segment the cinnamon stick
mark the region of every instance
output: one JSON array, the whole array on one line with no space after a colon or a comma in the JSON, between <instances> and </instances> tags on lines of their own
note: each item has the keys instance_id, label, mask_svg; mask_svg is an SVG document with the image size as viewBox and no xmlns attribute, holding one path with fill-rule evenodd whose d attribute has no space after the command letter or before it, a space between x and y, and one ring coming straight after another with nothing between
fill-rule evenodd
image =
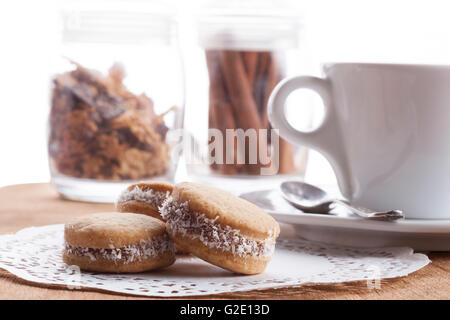
<instances>
[{"instance_id":1,"label":"cinnamon stick","mask_svg":"<svg viewBox=\"0 0 450 320\"><path fill-rule=\"evenodd\" d=\"M212 165L212 169L216 169L225 174L233 174L237 173L237 168L231 164L226 164L226 129L236 129L234 117L226 92L220 65L219 51L207 50L206 55L210 85L209 96L210 96L209 111L210 121L209 128L215 128L221 130L223 137L223 158L221 159L223 164L218 164L216 163ZM237 148L234 144L235 157L237 157Z\"/></svg>"},{"instance_id":2,"label":"cinnamon stick","mask_svg":"<svg viewBox=\"0 0 450 320\"><path fill-rule=\"evenodd\" d=\"M245 131L249 129L256 129L256 136L257 146L256 151L258 156L260 148L267 151L267 140L259 140L259 129L265 129L262 125L257 105L252 94L252 87L250 86L241 54L237 51L221 51L221 61L222 71L224 75L226 89L230 98L234 113L237 117L237 126ZM260 163L252 164L249 163L250 155L249 143L246 143L245 153L246 165L245 167L250 174L259 174Z\"/></svg>"},{"instance_id":3,"label":"cinnamon stick","mask_svg":"<svg viewBox=\"0 0 450 320\"><path fill-rule=\"evenodd\" d=\"M268 101L271 93L275 87L278 82L279 77L275 58L272 54L268 59L267 68L265 74L265 81L264 94L263 103L261 109L261 119L263 126L267 127L269 126L268 113L267 114Z\"/></svg>"},{"instance_id":4,"label":"cinnamon stick","mask_svg":"<svg viewBox=\"0 0 450 320\"><path fill-rule=\"evenodd\" d=\"M261 164L259 154L262 150L269 153L268 146L270 138L259 141L259 129L270 129L267 112L267 105L270 94L280 79L280 73L278 69L277 62L271 52L241 51L219 50L220 51L207 50L206 54L210 81L210 128L218 128L224 135L224 162L226 158L226 129L235 129L239 128L244 130L255 129L257 134L258 155L256 164L250 164L250 152L248 140L246 141L245 156L245 165L240 165L236 163L238 150L236 140L234 144L235 163L231 165L211 165L213 169L225 174L259 174L262 167L267 167L272 164ZM293 146L285 140L280 138L279 149L272 152L279 152L279 173L288 173L295 170ZM269 157L273 158L274 153Z\"/></svg>"},{"instance_id":5,"label":"cinnamon stick","mask_svg":"<svg viewBox=\"0 0 450 320\"><path fill-rule=\"evenodd\" d=\"M263 109L262 111L264 101L265 93L265 87L267 66L269 62L270 58L270 52L260 52L258 56L257 71L256 70L255 81L253 91L254 98L257 104L260 115L262 115Z\"/></svg>"},{"instance_id":6,"label":"cinnamon stick","mask_svg":"<svg viewBox=\"0 0 450 320\"><path fill-rule=\"evenodd\" d=\"M257 107L252 94L252 90L249 84L242 59L240 53L236 51L225 50L220 52L220 59L226 87L229 96L235 113L237 116L237 123L239 127L245 130L252 128L255 129L261 129L262 127Z\"/></svg>"},{"instance_id":7,"label":"cinnamon stick","mask_svg":"<svg viewBox=\"0 0 450 320\"><path fill-rule=\"evenodd\" d=\"M279 173L284 174L291 173L295 170L294 155L294 150L292 144L285 140L280 137L279 144Z\"/></svg>"},{"instance_id":8,"label":"cinnamon stick","mask_svg":"<svg viewBox=\"0 0 450 320\"><path fill-rule=\"evenodd\" d=\"M243 58L244 66L246 71L248 82L250 87L253 88L256 77L257 72L258 56L258 52L254 51L244 51L242 52L241 53Z\"/></svg>"},{"instance_id":9,"label":"cinnamon stick","mask_svg":"<svg viewBox=\"0 0 450 320\"><path fill-rule=\"evenodd\" d=\"M281 80L280 71L276 62L276 58L274 54L270 55L270 60L267 66L266 75L264 104L262 110L262 121L264 125L270 126L268 118L267 107L268 109L268 101L271 93L279 81ZM295 170L294 155L294 149L291 143L280 137L279 148L279 173L284 174L293 172Z\"/></svg>"}]
</instances>

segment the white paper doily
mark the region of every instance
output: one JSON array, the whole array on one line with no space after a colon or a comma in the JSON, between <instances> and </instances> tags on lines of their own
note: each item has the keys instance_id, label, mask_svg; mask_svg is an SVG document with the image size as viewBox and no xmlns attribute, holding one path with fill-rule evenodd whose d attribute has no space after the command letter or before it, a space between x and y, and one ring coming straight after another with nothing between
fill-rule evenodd
<instances>
[{"instance_id":1,"label":"white paper doily","mask_svg":"<svg viewBox=\"0 0 450 320\"><path fill-rule=\"evenodd\" d=\"M78 267L64 264L61 258L63 243L63 224L23 229L16 234L0 236L0 267L23 279L37 283L63 285L70 289L93 288L109 291L135 295L167 297L216 294L220 293L292 286L296 286L307 283L326 283L362 280L376 281L378 279L405 276L425 266L430 262L426 255L416 254L409 248L389 248L371 249L349 248L326 245L299 240L278 240L273 258L263 275L240 276L214 266L194 257L179 258L172 266L163 270L136 274L107 274L80 272Z\"/></svg>"}]
</instances>

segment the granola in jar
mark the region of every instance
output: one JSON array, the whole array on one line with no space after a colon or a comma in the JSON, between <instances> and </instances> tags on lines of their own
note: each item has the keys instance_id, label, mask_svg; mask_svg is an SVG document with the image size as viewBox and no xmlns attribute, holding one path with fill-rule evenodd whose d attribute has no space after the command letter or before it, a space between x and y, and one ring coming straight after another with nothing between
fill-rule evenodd
<instances>
[{"instance_id":1,"label":"granola in jar","mask_svg":"<svg viewBox=\"0 0 450 320\"><path fill-rule=\"evenodd\" d=\"M86 68L74 62L75 70L57 75L53 80L53 86L49 124L50 130L48 144L51 169L58 173L72 177L89 179L117 181L124 180L140 180L162 175L168 170L170 160L169 147L164 140L168 129L164 122L164 114L155 114L152 100L145 94L133 94L122 83L126 73L120 64L114 64L107 75Z\"/></svg>"}]
</instances>

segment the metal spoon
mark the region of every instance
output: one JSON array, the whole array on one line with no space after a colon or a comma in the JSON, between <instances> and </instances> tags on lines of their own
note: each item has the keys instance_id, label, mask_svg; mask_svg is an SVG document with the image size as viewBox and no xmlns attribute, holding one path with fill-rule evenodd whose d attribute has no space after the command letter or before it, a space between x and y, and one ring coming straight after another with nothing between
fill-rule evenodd
<instances>
[{"instance_id":1,"label":"metal spoon","mask_svg":"<svg viewBox=\"0 0 450 320\"><path fill-rule=\"evenodd\" d=\"M400 210L393 210L385 212L378 212L362 207L351 204L345 200L333 199L323 190L307 183L296 181L288 181L282 183L280 187L284 198L292 205L306 212L325 213L329 213L331 204L335 203L343 206L350 210L353 213L363 218L381 220L386 220L391 221L404 218L404 213Z\"/></svg>"}]
</instances>

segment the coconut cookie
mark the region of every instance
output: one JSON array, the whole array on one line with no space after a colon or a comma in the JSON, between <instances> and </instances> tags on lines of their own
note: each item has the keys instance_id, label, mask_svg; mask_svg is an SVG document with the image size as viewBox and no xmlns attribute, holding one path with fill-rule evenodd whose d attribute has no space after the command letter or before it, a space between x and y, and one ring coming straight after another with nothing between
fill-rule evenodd
<instances>
[{"instance_id":1,"label":"coconut cookie","mask_svg":"<svg viewBox=\"0 0 450 320\"><path fill-rule=\"evenodd\" d=\"M174 246L166 231L165 224L157 219L145 215L128 213L99 213L79 218L65 225L64 235L65 243L63 254L63 261L70 265L77 265L83 270L103 272L142 272L171 265L175 260Z\"/></svg>"},{"instance_id":2,"label":"coconut cookie","mask_svg":"<svg viewBox=\"0 0 450 320\"><path fill-rule=\"evenodd\" d=\"M143 183L134 184L130 186L122 192L117 201L116 206L117 210L121 212L128 212L145 214L162 220L158 209L167 197L171 194L173 187L171 184L162 182L141 182Z\"/></svg>"},{"instance_id":3,"label":"coconut cookie","mask_svg":"<svg viewBox=\"0 0 450 320\"><path fill-rule=\"evenodd\" d=\"M279 225L271 216L257 206L230 193L214 188L192 183L180 183L175 186L171 195L164 203L160 209L161 215L166 222L167 231L178 248L191 253L204 260L223 268L237 273L248 274L256 274L264 271L273 253L276 239L279 234Z\"/></svg>"}]
</instances>

